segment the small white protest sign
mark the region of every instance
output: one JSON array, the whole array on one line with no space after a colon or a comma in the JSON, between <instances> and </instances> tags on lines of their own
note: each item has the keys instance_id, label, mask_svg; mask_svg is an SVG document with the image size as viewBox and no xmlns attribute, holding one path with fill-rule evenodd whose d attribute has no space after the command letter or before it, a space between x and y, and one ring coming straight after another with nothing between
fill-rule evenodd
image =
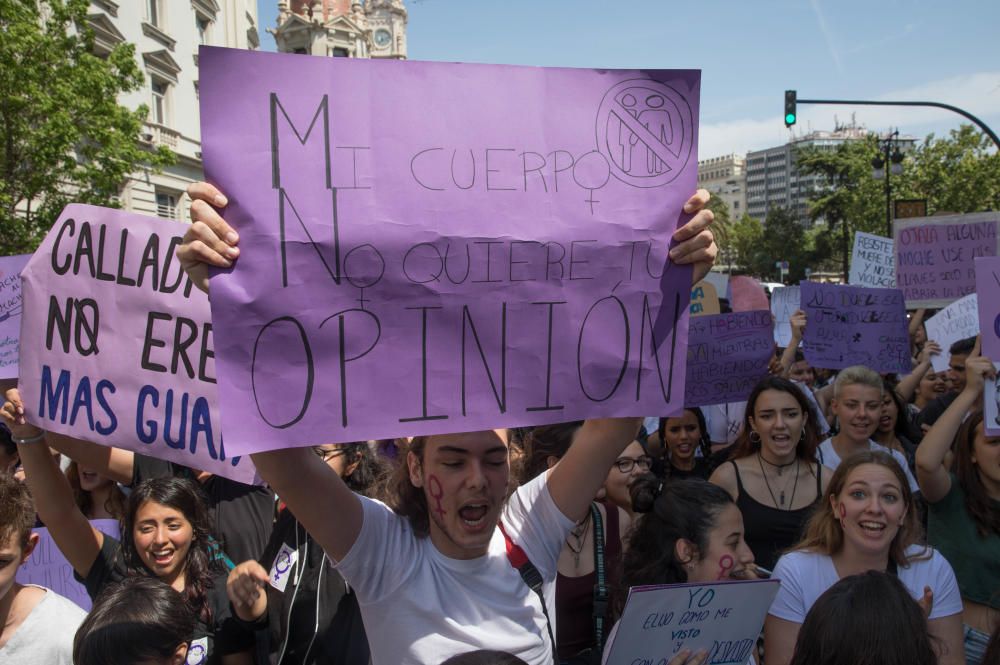
<instances>
[{"instance_id":1,"label":"small white protest sign","mask_svg":"<svg viewBox=\"0 0 1000 665\"><path fill-rule=\"evenodd\" d=\"M943 372L948 370L950 356L948 349L954 342L980 334L980 327L977 294L973 293L953 302L925 322L927 338L937 342L940 346L943 352L932 357L932 365L935 372Z\"/></svg>"},{"instance_id":2,"label":"small white protest sign","mask_svg":"<svg viewBox=\"0 0 1000 665\"><path fill-rule=\"evenodd\" d=\"M743 664L748 662L755 649L756 642L768 610L779 588L779 580L753 580L694 584L663 585L634 587L630 590L626 605L613 637L606 650L606 665L632 665L636 663L665 663L682 650L707 650L707 664Z\"/></svg>"},{"instance_id":3,"label":"small white protest sign","mask_svg":"<svg viewBox=\"0 0 1000 665\"><path fill-rule=\"evenodd\" d=\"M858 231L855 236L848 283L852 285L882 288L896 288L894 240L879 236Z\"/></svg>"},{"instance_id":4,"label":"small white protest sign","mask_svg":"<svg viewBox=\"0 0 1000 665\"><path fill-rule=\"evenodd\" d=\"M792 335L790 323L790 319L796 310L800 309L800 286L789 286L775 289L771 296L771 311L775 318L774 329L774 340L781 347L786 347L790 344Z\"/></svg>"}]
</instances>

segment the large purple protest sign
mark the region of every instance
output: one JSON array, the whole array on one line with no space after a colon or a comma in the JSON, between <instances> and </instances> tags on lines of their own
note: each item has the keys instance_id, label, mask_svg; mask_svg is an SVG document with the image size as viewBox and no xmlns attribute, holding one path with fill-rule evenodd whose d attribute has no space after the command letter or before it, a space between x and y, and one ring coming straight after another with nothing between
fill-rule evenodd
<instances>
[{"instance_id":1,"label":"large purple protest sign","mask_svg":"<svg viewBox=\"0 0 1000 665\"><path fill-rule=\"evenodd\" d=\"M72 601L86 611L91 610L92 602L84 586L75 580L72 566L55 543L47 528L36 528L32 531L39 536L38 542L27 561L17 569L16 581L21 584L33 584L45 587ZM99 519L90 521L93 527L112 538L118 539L120 534L118 521L113 519Z\"/></svg>"},{"instance_id":2,"label":"large purple protest sign","mask_svg":"<svg viewBox=\"0 0 1000 665\"><path fill-rule=\"evenodd\" d=\"M907 308L911 309L928 307L939 308L975 291L976 283L973 259L980 257L993 257L998 255L1000 212L981 213L895 220L894 228L897 287L903 290Z\"/></svg>"},{"instance_id":3,"label":"large purple protest sign","mask_svg":"<svg viewBox=\"0 0 1000 665\"><path fill-rule=\"evenodd\" d=\"M982 344L982 354L992 359L996 362L1000 362L1000 258L993 257L989 258L976 258L974 266L976 277L976 288L979 295L978 302L978 310Z\"/></svg>"},{"instance_id":4,"label":"large purple protest sign","mask_svg":"<svg viewBox=\"0 0 1000 665\"><path fill-rule=\"evenodd\" d=\"M233 270L212 276L212 296L224 429L234 452L338 441L471 430L591 417L676 413L683 403L687 316L692 271L667 262L672 232L686 219L681 207L695 189L699 72L588 70L318 58L206 48L200 52L201 107L206 173L229 197L225 217L240 233L241 257Z\"/></svg>"},{"instance_id":5,"label":"large purple protest sign","mask_svg":"<svg viewBox=\"0 0 1000 665\"><path fill-rule=\"evenodd\" d=\"M22 273L23 304L19 385L29 419L45 429L105 445L116 446L249 483L256 473L250 459L227 454L222 438L218 413L211 317L207 297L187 280L174 254L186 227L176 222L84 205L67 206Z\"/></svg>"},{"instance_id":6,"label":"large purple protest sign","mask_svg":"<svg viewBox=\"0 0 1000 665\"><path fill-rule=\"evenodd\" d=\"M774 350L771 313L768 309L690 318L689 326L685 394L685 406L698 406L746 400L756 383L768 373L768 366Z\"/></svg>"},{"instance_id":7,"label":"large purple protest sign","mask_svg":"<svg viewBox=\"0 0 1000 665\"><path fill-rule=\"evenodd\" d=\"M865 365L881 373L906 373L912 369L906 312L902 292L898 289L869 288L828 284L808 281L801 283L801 306L807 317L802 346L805 357L813 367L839 369L855 365Z\"/></svg>"},{"instance_id":8,"label":"large purple protest sign","mask_svg":"<svg viewBox=\"0 0 1000 665\"><path fill-rule=\"evenodd\" d=\"M16 378L18 371L18 342L20 330L20 321L22 310L22 297L20 279L20 273L31 255L0 256L0 379Z\"/></svg>"}]
</instances>

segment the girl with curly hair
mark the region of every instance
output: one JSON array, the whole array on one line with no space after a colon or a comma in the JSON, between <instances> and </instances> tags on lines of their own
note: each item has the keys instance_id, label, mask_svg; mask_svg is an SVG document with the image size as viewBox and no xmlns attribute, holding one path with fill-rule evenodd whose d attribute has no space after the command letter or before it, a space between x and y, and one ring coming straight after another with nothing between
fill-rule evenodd
<instances>
[{"instance_id":1,"label":"girl with curly hair","mask_svg":"<svg viewBox=\"0 0 1000 665\"><path fill-rule=\"evenodd\" d=\"M97 598L108 585L131 576L156 577L179 593L196 623L189 642L188 661L211 665L231 665L250 663L253 634L233 618L226 592L227 558L222 554L210 533L210 521L200 489L190 480L170 477L146 480L131 490L121 523L121 542L94 528L76 503L69 483L51 455L45 441L45 432L26 422L18 392L10 390L1 413L13 433L38 515L92 598Z\"/></svg>"}]
</instances>

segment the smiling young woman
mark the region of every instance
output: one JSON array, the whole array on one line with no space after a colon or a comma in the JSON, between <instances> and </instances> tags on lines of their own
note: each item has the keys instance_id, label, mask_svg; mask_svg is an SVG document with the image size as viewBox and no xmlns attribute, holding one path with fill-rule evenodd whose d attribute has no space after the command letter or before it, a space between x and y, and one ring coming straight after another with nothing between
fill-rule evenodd
<instances>
[{"instance_id":1,"label":"smiling young woman","mask_svg":"<svg viewBox=\"0 0 1000 665\"><path fill-rule=\"evenodd\" d=\"M833 475L823 500L807 526L805 537L793 550L780 558L772 575L782 583L765 623L765 649L768 665L787 665L792 656L797 636L808 611L823 592L844 577L872 570L885 571L898 577L914 598L922 600L928 615L928 631L939 647L938 663L960 665L963 661L961 618L962 607L954 572L946 560L935 550L917 544L922 536L913 496L903 470L893 456L883 451L860 451L844 459Z\"/></svg>"},{"instance_id":2,"label":"smiling young woman","mask_svg":"<svg viewBox=\"0 0 1000 665\"><path fill-rule=\"evenodd\" d=\"M17 442L26 480L34 498L38 515L92 598L97 598L108 585L134 575L156 577L179 593L195 621L195 629L189 640L189 653L201 654L204 665L241 665L250 663L254 634L233 618L225 586L227 571L221 554L211 538L209 517L199 489L192 481L173 477L146 480L135 487L130 494L121 523L121 542L94 528L75 502L69 482L57 465L45 444L45 433L24 420L19 393L11 389L1 411Z\"/></svg>"}]
</instances>

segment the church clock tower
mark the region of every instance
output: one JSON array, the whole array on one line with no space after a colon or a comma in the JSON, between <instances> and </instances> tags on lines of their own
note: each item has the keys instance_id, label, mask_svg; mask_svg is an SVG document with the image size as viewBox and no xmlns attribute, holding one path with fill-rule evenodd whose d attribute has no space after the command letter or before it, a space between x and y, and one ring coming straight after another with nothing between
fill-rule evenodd
<instances>
[{"instance_id":1,"label":"church clock tower","mask_svg":"<svg viewBox=\"0 0 1000 665\"><path fill-rule=\"evenodd\" d=\"M269 30L274 35L279 52L290 52L323 56L397 59L407 58L406 26L407 13L402 0L278 0L278 27Z\"/></svg>"}]
</instances>

